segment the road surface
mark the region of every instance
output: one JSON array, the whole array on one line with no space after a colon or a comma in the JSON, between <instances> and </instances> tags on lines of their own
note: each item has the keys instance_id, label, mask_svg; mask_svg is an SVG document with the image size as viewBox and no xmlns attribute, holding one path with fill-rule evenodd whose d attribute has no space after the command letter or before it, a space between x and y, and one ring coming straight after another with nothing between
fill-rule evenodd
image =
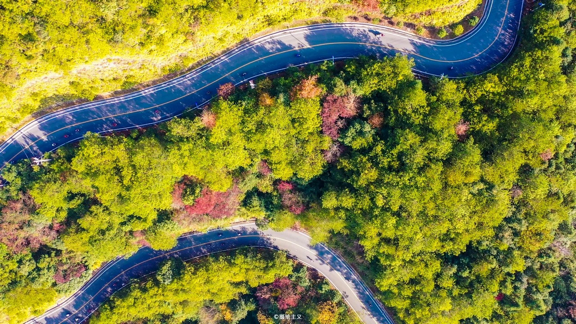
<instances>
[{"instance_id":1,"label":"road surface","mask_svg":"<svg viewBox=\"0 0 576 324\"><path fill-rule=\"evenodd\" d=\"M381 26L357 23L323 24L300 27L276 32L246 43L193 71L180 77L128 95L83 104L58 111L39 118L24 126L0 146L0 168L4 168L6 164L27 158L38 157L63 145L81 139L86 132L105 133L156 124L178 116L188 109L202 106L214 97L219 86L225 83L241 84L257 77L279 71L291 66L298 66L312 63L370 55L380 57L402 53L415 60L415 71L430 75L454 77L483 73L491 69L507 58L515 45L523 7L523 0L487 0L484 17L475 29L461 37L451 40L429 40L403 31Z\"/></svg>"},{"instance_id":2,"label":"road surface","mask_svg":"<svg viewBox=\"0 0 576 324\"><path fill-rule=\"evenodd\" d=\"M363 282L347 264L329 249L322 244L311 246L310 237L300 232L289 230L278 232L271 230L259 231L254 223L246 223L221 230L217 230L206 233L188 235L180 238L176 247L168 251L159 251L144 247L127 259L118 259L105 265L84 286L68 299L39 317L29 320L27 324L37 323L58 324L83 322L112 294L119 290L132 279L145 276L157 270L161 262L170 257L179 257L186 260L214 253L245 247L261 247L287 251L290 256L319 271L343 296L347 303L365 323L372 324L381 323L390 324L394 322Z\"/></svg>"}]
</instances>

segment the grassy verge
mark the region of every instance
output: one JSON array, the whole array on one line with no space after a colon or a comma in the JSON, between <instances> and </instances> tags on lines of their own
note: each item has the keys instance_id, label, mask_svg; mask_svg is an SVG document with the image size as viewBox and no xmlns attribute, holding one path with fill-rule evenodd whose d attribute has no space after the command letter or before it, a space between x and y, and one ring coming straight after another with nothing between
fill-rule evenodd
<instances>
[{"instance_id":1,"label":"grassy verge","mask_svg":"<svg viewBox=\"0 0 576 324\"><path fill-rule=\"evenodd\" d=\"M450 6L431 11L427 11L415 14L403 15L397 17L398 21L404 21L418 25L438 27L443 27L455 24L460 23L468 17L472 13L482 6L483 2L482 0L466 0Z\"/></svg>"},{"instance_id":2,"label":"grassy verge","mask_svg":"<svg viewBox=\"0 0 576 324\"><path fill-rule=\"evenodd\" d=\"M423 37L433 39L448 39L457 37L462 35L474 28L484 14L484 7L485 1L481 0L468 0L452 4L432 10L414 13L399 13L392 16L388 15L385 10L357 11L356 14L347 17L347 21L370 23L391 27L414 33ZM441 30L446 31L446 35L442 36Z\"/></svg>"}]
</instances>

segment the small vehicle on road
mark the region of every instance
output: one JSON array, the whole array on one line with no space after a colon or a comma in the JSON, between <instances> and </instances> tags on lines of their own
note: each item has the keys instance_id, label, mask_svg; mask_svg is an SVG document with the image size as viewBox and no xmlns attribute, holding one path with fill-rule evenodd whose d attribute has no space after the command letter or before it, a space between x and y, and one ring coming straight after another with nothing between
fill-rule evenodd
<instances>
[{"instance_id":1,"label":"small vehicle on road","mask_svg":"<svg viewBox=\"0 0 576 324\"><path fill-rule=\"evenodd\" d=\"M296 53L295 56L297 57L301 57L301 54L300 53Z\"/></svg>"},{"instance_id":2,"label":"small vehicle on road","mask_svg":"<svg viewBox=\"0 0 576 324\"><path fill-rule=\"evenodd\" d=\"M69 136L69 134L65 134L64 137L64 138L68 138Z\"/></svg>"}]
</instances>

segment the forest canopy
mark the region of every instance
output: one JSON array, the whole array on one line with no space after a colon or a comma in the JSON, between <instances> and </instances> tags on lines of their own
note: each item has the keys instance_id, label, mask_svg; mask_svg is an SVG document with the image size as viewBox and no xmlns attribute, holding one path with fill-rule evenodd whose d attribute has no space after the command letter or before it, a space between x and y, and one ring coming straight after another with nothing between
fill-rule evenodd
<instances>
[{"instance_id":1,"label":"forest canopy","mask_svg":"<svg viewBox=\"0 0 576 324\"><path fill-rule=\"evenodd\" d=\"M241 250L233 253L207 257L184 264L178 259L169 259L164 262L155 276L141 281L135 280L125 289L111 298L90 321L105 324L141 321L148 323L162 322L179 323L189 323L193 321L200 324L217 323L272 323L277 322L278 314L293 314L308 323L325 324L351 324L359 321L356 315L348 310L340 294L330 286L326 280L313 271L288 259L283 253L266 250Z\"/></svg>"},{"instance_id":2,"label":"forest canopy","mask_svg":"<svg viewBox=\"0 0 576 324\"><path fill-rule=\"evenodd\" d=\"M359 259L371 268L370 282L378 289L378 297L404 323L457 323L461 322L546 323L575 320L574 255L576 195L576 136L575 65L571 52L576 43L574 29L575 1L557 0L526 17L519 48L506 64L486 75L457 80L420 78L411 73L413 63L402 55L378 60L367 58L290 69L279 77L257 79L255 88L224 86L220 98L203 109L150 129L118 133L104 137L92 134L78 144L67 146L49 155L51 164L33 167L26 161L7 167L2 176L10 183L0 191L0 322L17 323L46 310L57 298L72 293L101 263L120 255L129 255L143 246L169 250L183 232L227 224L238 219L256 218L260 224L277 230L298 226L308 229L316 241L329 241L338 234L359 247ZM33 301L25 297L31 294L40 296Z\"/></svg>"}]
</instances>

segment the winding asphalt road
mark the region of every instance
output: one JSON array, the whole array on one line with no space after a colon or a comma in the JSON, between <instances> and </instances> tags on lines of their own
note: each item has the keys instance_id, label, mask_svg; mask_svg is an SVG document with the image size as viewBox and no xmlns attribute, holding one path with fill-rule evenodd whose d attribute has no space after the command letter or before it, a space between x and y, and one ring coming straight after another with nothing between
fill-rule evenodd
<instances>
[{"instance_id":1,"label":"winding asphalt road","mask_svg":"<svg viewBox=\"0 0 576 324\"><path fill-rule=\"evenodd\" d=\"M381 323L392 324L393 320L350 266L333 252L322 244L312 246L310 237L300 232L289 230L278 232L271 230L260 231L253 223L247 223L222 230L217 230L206 233L188 235L180 238L176 247L168 251L159 251L144 247L127 259L120 258L105 265L78 291L68 299L39 317L29 320L27 324L37 323L58 324L83 322L111 295L126 285L131 279L143 277L156 271L162 261L170 257L177 257L187 260L219 252L232 250L244 247L258 247L289 251L289 256L319 271L343 295L344 299L365 323Z\"/></svg>"},{"instance_id":2,"label":"winding asphalt road","mask_svg":"<svg viewBox=\"0 0 576 324\"><path fill-rule=\"evenodd\" d=\"M402 31L386 27L360 23L320 24L279 31L246 43L193 71L178 78L123 96L79 105L43 116L31 122L19 130L0 146L0 170L7 164L26 158L38 157L63 145L81 139L86 132L105 133L157 124L175 117L189 109L202 106L213 98L219 86L229 82L240 84L260 76L276 72L291 67L330 60L352 58L362 55L380 57L403 53L415 61L414 70L424 74L456 78L488 71L506 59L515 45L523 7L523 0L487 0L484 17L475 29L461 37L451 40L430 40Z\"/></svg>"}]
</instances>

